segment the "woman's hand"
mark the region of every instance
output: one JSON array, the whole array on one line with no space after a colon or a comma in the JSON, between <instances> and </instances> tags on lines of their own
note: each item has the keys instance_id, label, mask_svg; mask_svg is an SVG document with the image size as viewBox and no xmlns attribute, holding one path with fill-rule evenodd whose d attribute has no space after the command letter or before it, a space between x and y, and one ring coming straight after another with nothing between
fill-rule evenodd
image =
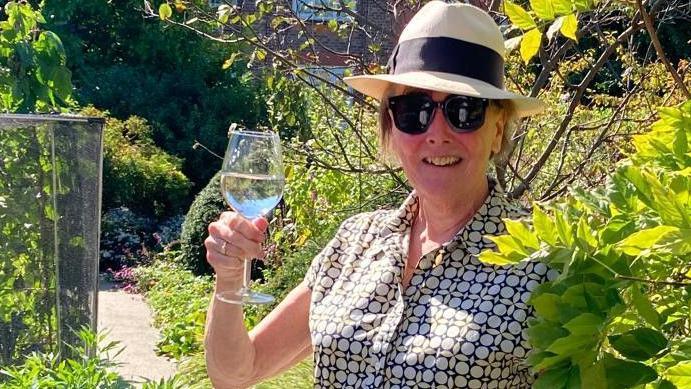
<instances>
[{"instance_id":1,"label":"woman's hand","mask_svg":"<svg viewBox=\"0 0 691 389\"><path fill-rule=\"evenodd\" d=\"M207 251L206 257L208 262L214 269L218 280L231 281L242 281L244 260L254 258L263 258L261 243L265 238L265 232L268 226L267 220L261 217L250 221L235 212L223 212L217 221L210 223L208 228L209 234L204 243Z\"/></svg>"}]
</instances>

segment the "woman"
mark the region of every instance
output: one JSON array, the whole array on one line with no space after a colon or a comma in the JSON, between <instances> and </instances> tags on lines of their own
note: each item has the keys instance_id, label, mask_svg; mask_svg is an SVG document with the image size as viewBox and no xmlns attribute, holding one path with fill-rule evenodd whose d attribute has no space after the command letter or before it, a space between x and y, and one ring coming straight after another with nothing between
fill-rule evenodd
<instances>
[{"instance_id":1,"label":"woman","mask_svg":"<svg viewBox=\"0 0 691 389\"><path fill-rule=\"evenodd\" d=\"M350 77L345 81L354 89L380 100L380 141L386 151L396 157L414 190L398 210L363 213L346 220L328 246L315 258L303 282L291 292L285 300L248 334L243 324L241 307L212 301L209 311L206 338L208 373L217 388L244 387L281 372L312 353L315 359L315 387L529 387L534 378L523 361L529 348L523 333L532 310L526 303L531 291L548 276L544 264L526 263L509 268L482 265L475 256L493 244L482 236L504 232L503 219L523 216L520 209L511 205L487 174L489 160L505 150L513 120L541 110L540 102L503 90L503 38L496 24L485 12L472 6L434 1L422 7L405 28L391 58L387 75ZM207 258L217 273L216 292L236 288L241 284L242 258L261 256L260 246L267 223L264 219L249 221L229 211L208 227Z\"/></svg>"}]
</instances>

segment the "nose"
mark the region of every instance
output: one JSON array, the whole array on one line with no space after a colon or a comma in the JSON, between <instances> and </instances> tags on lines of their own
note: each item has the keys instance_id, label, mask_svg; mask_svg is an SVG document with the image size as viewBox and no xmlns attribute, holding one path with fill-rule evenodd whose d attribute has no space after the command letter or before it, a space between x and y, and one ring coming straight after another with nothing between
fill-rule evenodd
<instances>
[{"instance_id":1,"label":"nose","mask_svg":"<svg viewBox=\"0 0 691 389\"><path fill-rule=\"evenodd\" d=\"M432 120L425 134L426 136L426 141L430 144L438 144L451 143L453 132L444 117L443 104L436 102L436 106L432 116Z\"/></svg>"}]
</instances>

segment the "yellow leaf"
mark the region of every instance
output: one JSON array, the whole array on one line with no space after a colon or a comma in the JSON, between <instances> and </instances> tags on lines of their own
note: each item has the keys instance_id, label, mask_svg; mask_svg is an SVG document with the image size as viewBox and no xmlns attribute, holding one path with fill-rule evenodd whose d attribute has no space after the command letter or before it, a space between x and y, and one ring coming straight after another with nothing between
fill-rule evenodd
<instances>
[{"instance_id":1,"label":"yellow leaf","mask_svg":"<svg viewBox=\"0 0 691 389\"><path fill-rule=\"evenodd\" d=\"M670 381L678 388L688 388L691 384L691 362L683 361L678 364L668 369L664 373L664 377Z\"/></svg>"},{"instance_id":2,"label":"yellow leaf","mask_svg":"<svg viewBox=\"0 0 691 389\"><path fill-rule=\"evenodd\" d=\"M238 54L237 52L233 52L230 57L223 63L222 68L224 70L225 70L231 67L233 64Z\"/></svg>"},{"instance_id":3,"label":"yellow leaf","mask_svg":"<svg viewBox=\"0 0 691 389\"><path fill-rule=\"evenodd\" d=\"M561 26L560 31L564 36L577 42L577 38L576 33L578 26L578 20L575 14L569 14L571 15L564 16L564 18Z\"/></svg>"},{"instance_id":4,"label":"yellow leaf","mask_svg":"<svg viewBox=\"0 0 691 389\"><path fill-rule=\"evenodd\" d=\"M169 4L165 3L162 3L159 7L159 16L161 20L165 20L171 17L172 13L172 10Z\"/></svg>"},{"instance_id":5,"label":"yellow leaf","mask_svg":"<svg viewBox=\"0 0 691 389\"><path fill-rule=\"evenodd\" d=\"M546 21L550 21L554 19L555 15L555 11L553 7L552 0L530 0L531 7L536 14L539 18Z\"/></svg>"},{"instance_id":6,"label":"yellow leaf","mask_svg":"<svg viewBox=\"0 0 691 389\"><path fill-rule=\"evenodd\" d=\"M513 264L517 263L518 261L513 260L499 253L488 250L484 250L486 251L481 252L479 256L479 260L484 263L494 265L501 266Z\"/></svg>"},{"instance_id":7,"label":"yellow leaf","mask_svg":"<svg viewBox=\"0 0 691 389\"><path fill-rule=\"evenodd\" d=\"M523 30L529 30L537 27L536 23L527 11L523 9L520 5L515 4L509 1L505 1L504 6L505 12L509 18L512 23L518 27Z\"/></svg>"},{"instance_id":8,"label":"yellow leaf","mask_svg":"<svg viewBox=\"0 0 691 389\"><path fill-rule=\"evenodd\" d=\"M538 53L542 37L542 33L536 28L525 33L521 42L520 49L521 56L523 60L526 64Z\"/></svg>"},{"instance_id":9,"label":"yellow leaf","mask_svg":"<svg viewBox=\"0 0 691 389\"><path fill-rule=\"evenodd\" d=\"M552 5L556 14L559 15L566 15L572 13L573 7L573 3L569 0L552 0Z\"/></svg>"}]
</instances>

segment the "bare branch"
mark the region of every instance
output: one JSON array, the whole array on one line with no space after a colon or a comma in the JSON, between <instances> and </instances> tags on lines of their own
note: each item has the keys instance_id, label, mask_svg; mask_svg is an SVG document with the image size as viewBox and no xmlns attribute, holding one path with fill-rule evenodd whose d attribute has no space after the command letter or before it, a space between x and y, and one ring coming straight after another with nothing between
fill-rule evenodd
<instances>
[{"instance_id":1,"label":"bare branch","mask_svg":"<svg viewBox=\"0 0 691 389\"><path fill-rule=\"evenodd\" d=\"M645 27L657 52L658 56L665 66L670 74L684 94L687 99L691 98L691 94L684 83L684 82L674 68L670 63L665 54L653 25L652 20L642 3L641 0L635 0L645 25Z\"/></svg>"},{"instance_id":2,"label":"bare branch","mask_svg":"<svg viewBox=\"0 0 691 389\"><path fill-rule=\"evenodd\" d=\"M596 62L588 72L580 84L576 92L572 98L566 114L559 127L555 132L541 155L526 176L524 181L515 188L510 194L510 198L518 198L527 190L529 185L540 171L551 154L573 118L573 115L576 109L580 104L581 97L607 59L613 54L615 48L643 26L642 22L637 22L634 16L634 21L630 27L619 35L614 43L608 47L600 56Z\"/></svg>"}]
</instances>

